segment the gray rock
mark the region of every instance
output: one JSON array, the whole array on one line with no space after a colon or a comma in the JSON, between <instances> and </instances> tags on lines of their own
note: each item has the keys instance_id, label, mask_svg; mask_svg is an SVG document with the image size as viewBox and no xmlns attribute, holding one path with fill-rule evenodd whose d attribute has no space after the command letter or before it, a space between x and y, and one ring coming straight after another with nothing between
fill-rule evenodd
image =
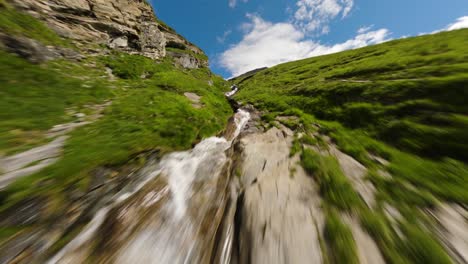
<instances>
[{"instance_id":1,"label":"gray rock","mask_svg":"<svg viewBox=\"0 0 468 264\"><path fill-rule=\"evenodd\" d=\"M181 65L182 67L190 69L195 69L200 68L204 65L199 60L189 54L176 52L168 51L166 56L169 56L173 58L177 64Z\"/></svg>"},{"instance_id":2,"label":"gray rock","mask_svg":"<svg viewBox=\"0 0 468 264\"><path fill-rule=\"evenodd\" d=\"M114 48L124 48L128 47L128 40L126 36L122 37L119 37L111 40L109 46L109 47Z\"/></svg>"},{"instance_id":3,"label":"gray rock","mask_svg":"<svg viewBox=\"0 0 468 264\"><path fill-rule=\"evenodd\" d=\"M298 163L299 156L289 157L289 151L293 140L292 131L284 127L281 129L273 128L264 133L255 133L247 134L240 140L241 158L239 168L241 174L240 179L245 189L245 194L242 200L239 236L239 263L322 263L322 257L319 239L321 235L318 231L323 229L324 217L320 205L321 201L316 183L309 177Z\"/></svg>"},{"instance_id":4,"label":"gray rock","mask_svg":"<svg viewBox=\"0 0 468 264\"><path fill-rule=\"evenodd\" d=\"M77 118L84 118L86 115L87 114L81 113L76 113L75 116Z\"/></svg>"},{"instance_id":5,"label":"gray rock","mask_svg":"<svg viewBox=\"0 0 468 264\"><path fill-rule=\"evenodd\" d=\"M153 10L149 4L145 1L117 1L95 0L46 0L42 1L32 0L12 0L12 3L18 8L30 13L43 20L55 31L60 35L64 37L70 38L78 43L83 44L91 43L96 44L107 44L110 48L119 50L133 54L138 54L155 59L161 58L165 56L165 46L166 40L158 27L159 23L155 19Z\"/></svg>"},{"instance_id":6,"label":"gray rock","mask_svg":"<svg viewBox=\"0 0 468 264\"><path fill-rule=\"evenodd\" d=\"M43 45L39 42L25 37L5 35L0 33L0 46L1 46L8 51L28 60L33 63L41 63L55 58L60 57L60 54L49 49Z\"/></svg>"}]
</instances>

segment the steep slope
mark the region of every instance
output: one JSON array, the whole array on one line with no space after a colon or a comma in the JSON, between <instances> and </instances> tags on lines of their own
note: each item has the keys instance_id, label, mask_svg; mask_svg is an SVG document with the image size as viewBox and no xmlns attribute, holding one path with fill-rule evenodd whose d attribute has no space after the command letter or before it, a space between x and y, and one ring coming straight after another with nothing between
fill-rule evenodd
<instances>
[{"instance_id":1,"label":"steep slope","mask_svg":"<svg viewBox=\"0 0 468 264\"><path fill-rule=\"evenodd\" d=\"M380 262L369 245L375 243L387 263L466 263L467 239L466 232L455 232L454 228L460 230L466 229L468 194L468 154L467 83L468 57L466 51L468 43L468 29L414 38L403 39L365 48L283 64L262 71L246 79L235 79L241 90L233 98L245 104L252 104L261 110L264 126L287 126L295 132L295 139L291 146L291 155L301 154L302 166L314 180L322 197L326 221L324 229L324 254L331 263L340 263L344 258L350 263ZM364 229L372 238L365 238Z\"/></svg>"},{"instance_id":2,"label":"steep slope","mask_svg":"<svg viewBox=\"0 0 468 264\"><path fill-rule=\"evenodd\" d=\"M42 262L69 242L113 196L132 182L139 180L136 171L171 151L185 149L205 138L222 132L233 112L223 93L229 88L222 78L211 73L207 67L207 59L201 50L155 18L151 7L144 1L131 0L125 1L12 1L0 1L0 130L0 263L28 263L32 260Z\"/></svg>"}]
</instances>

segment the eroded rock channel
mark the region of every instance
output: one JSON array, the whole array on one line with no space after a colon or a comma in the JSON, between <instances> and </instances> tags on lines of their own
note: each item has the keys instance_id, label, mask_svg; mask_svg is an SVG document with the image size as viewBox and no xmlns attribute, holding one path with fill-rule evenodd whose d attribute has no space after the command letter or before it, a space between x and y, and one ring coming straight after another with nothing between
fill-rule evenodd
<instances>
[{"instance_id":1,"label":"eroded rock channel","mask_svg":"<svg viewBox=\"0 0 468 264\"><path fill-rule=\"evenodd\" d=\"M298 133L278 122L273 126L263 124L259 111L248 106L236 112L222 136L207 138L188 151L172 153L151 161L134 175L135 179L120 191L103 202L92 218L67 244L45 259L49 263L246 263L325 263L327 256L324 235L326 215L323 208L319 187L312 177L300 165L300 154L291 154L291 148ZM383 263L382 257L373 241L350 216L344 216L359 236L355 236L362 263ZM347 156L341 163L344 171L349 170L349 164L358 162ZM12 261L20 251L4 248ZM356 180L355 188L359 191L362 183ZM332 149L331 154L344 155ZM354 177L351 169L350 178Z\"/></svg>"}]
</instances>

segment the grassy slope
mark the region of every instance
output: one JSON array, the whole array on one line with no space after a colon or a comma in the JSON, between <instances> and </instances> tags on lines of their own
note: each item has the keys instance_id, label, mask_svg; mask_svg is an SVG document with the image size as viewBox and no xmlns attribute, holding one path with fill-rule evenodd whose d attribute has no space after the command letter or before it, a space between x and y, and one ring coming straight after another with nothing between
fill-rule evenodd
<instances>
[{"instance_id":1,"label":"grassy slope","mask_svg":"<svg viewBox=\"0 0 468 264\"><path fill-rule=\"evenodd\" d=\"M260 72L253 77L245 80L236 80L241 86L241 90L236 96L237 100L254 104L259 108L271 112L263 118L270 122L276 114L300 116L300 124L284 124L301 129L308 133L318 132L330 136L340 149L354 157L369 168L369 178L377 188L377 207L369 209L360 201L332 157L321 157L311 151L301 149L300 144L324 145L320 138L304 138L295 141L291 152L302 152L302 165L317 181L326 206L328 222L327 231L328 246L343 254L355 255L349 232L340 224L333 212L339 210L356 213L360 218L364 228L372 235L389 263L450 263L448 256L430 231L433 224L420 210L430 208L442 201L468 204L468 155L468 116L468 89L468 57L466 50L468 43L468 29L400 40L356 50L283 64ZM403 217L397 224L391 224L383 209L384 204L390 204L399 210ZM372 154L388 159L389 165L381 165L368 155ZM382 177L378 170L389 172L394 177ZM398 235L398 229L409 235L402 237Z\"/></svg>"},{"instance_id":2,"label":"grassy slope","mask_svg":"<svg viewBox=\"0 0 468 264\"><path fill-rule=\"evenodd\" d=\"M190 148L193 143L223 130L232 111L223 93L227 88L223 79L210 73L209 69L186 70L175 67L169 59L156 62L141 56L116 53L106 56L89 58L81 62L58 60L39 65L32 64L16 56L0 50L0 81L2 85L0 92L0 152L5 154L17 152L45 142L45 132L54 125L70 121L74 118L66 114L67 109L73 108L79 111L86 111L85 105L101 103L110 99L113 104L106 109L102 118L91 124L73 131L65 146L64 155L57 163L40 172L15 182L6 189L0 192L0 209L7 210L26 197L46 197L53 204L67 204L63 199L65 192L75 189L87 190L90 179L90 173L95 167L125 164L140 152L158 149L162 153L170 151ZM47 30L40 22L29 16L25 20L8 15L14 11L0 8L0 21L8 21L0 26L0 30L6 33L36 38L37 33L47 33L37 39L48 44L59 44L65 41ZM203 109L195 109L182 93L194 92L202 96ZM112 68L117 77L115 81L109 80L104 67ZM22 21L29 21L37 26L30 28L25 26ZM208 85L211 80L214 86Z\"/></svg>"},{"instance_id":3,"label":"grassy slope","mask_svg":"<svg viewBox=\"0 0 468 264\"><path fill-rule=\"evenodd\" d=\"M71 46L69 42L61 38L51 30L44 24L33 17L27 14L22 13L17 11L8 4L2 0L0 2L0 32L10 35L22 35L36 40L41 42L46 45L67 46Z\"/></svg>"},{"instance_id":4,"label":"grassy slope","mask_svg":"<svg viewBox=\"0 0 468 264\"><path fill-rule=\"evenodd\" d=\"M242 101L254 102L259 107L283 111L294 106L321 119L336 120L349 127L365 129L370 135L403 149L422 155L434 157L448 157L468 161L468 133L468 107L467 103L468 93L466 87L468 80L468 55L465 50L468 43L468 29L415 38L392 41L381 45L283 64L261 72L242 84L243 88L236 98Z\"/></svg>"},{"instance_id":5,"label":"grassy slope","mask_svg":"<svg viewBox=\"0 0 468 264\"><path fill-rule=\"evenodd\" d=\"M421 37L394 41L383 44L321 57L283 64L261 72L243 83L241 91L236 95L236 99L254 104L258 107L273 112L288 111L292 114L303 116L304 120L321 124L321 132L329 134L342 149L366 165L372 167L373 163L367 153L372 153L388 159L391 163L388 170L399 179L405 180L441 199L455 202L468 203L468 171L466 155L468 147L468 108L468 87L468 56L465 51L468 44L468 29ZM349 82L354 80L367 82Z\"/></svg>"}]
</instances>

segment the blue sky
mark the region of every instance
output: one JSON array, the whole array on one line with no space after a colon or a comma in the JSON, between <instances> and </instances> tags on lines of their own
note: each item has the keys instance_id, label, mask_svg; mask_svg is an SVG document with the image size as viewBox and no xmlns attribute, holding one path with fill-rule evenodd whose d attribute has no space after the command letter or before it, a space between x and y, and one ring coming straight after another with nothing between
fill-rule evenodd
<instances>
[{"instance_id":1,"label":"blue sky","mask_svg":"<svg viewBox=\"0 0 468 264\"><path fill-rule=\"evenodd\" d=\"M189 40L203 49L209 57L212 70L226 78L263 66L272 66L282 62L346 50L379 43L392 39L444 30L448 30L468 27L468 0L261 0L172 0L168 1L152 0L156 15Z\"/></svg>"}]
</instances>

